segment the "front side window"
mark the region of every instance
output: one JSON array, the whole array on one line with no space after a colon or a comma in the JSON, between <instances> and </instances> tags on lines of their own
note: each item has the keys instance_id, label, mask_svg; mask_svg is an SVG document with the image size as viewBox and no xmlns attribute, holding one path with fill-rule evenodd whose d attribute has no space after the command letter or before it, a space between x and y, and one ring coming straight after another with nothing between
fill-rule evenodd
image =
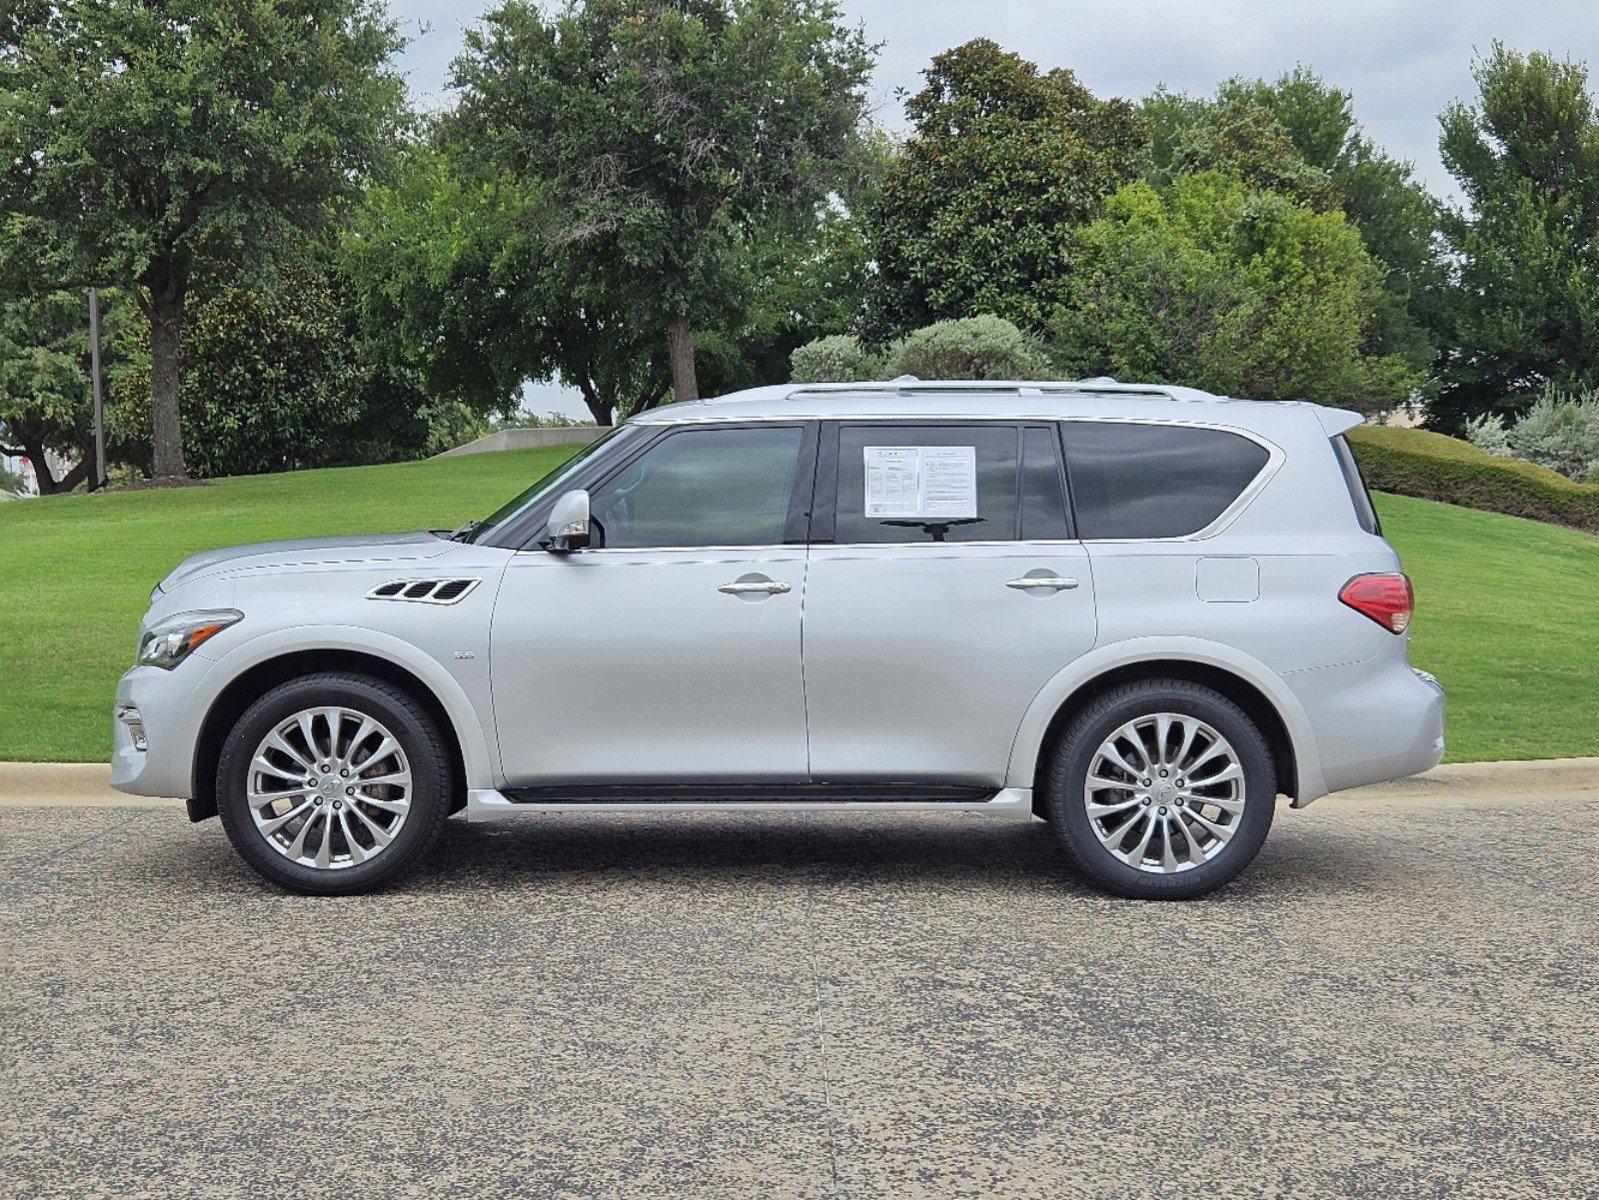
<instances>
[{"instance_id":1,"label":"front side window","mask_svg":"<svg viewBox=\"0 0 1599 1200\"><path fill-rule=\"evenodd\" d=\"M1216 429L1128 422L1068 422L1063 426L1067 470L1079 537L1087 539L1140 539L1184 537L1207 527L1231 506L1266 466L1270 456L1263 446L1238 434Z\"/></svg>"},{"instance_id":2,"label":"front side window","mask_svg":"<svg viewBox=\"0 0 1599 1200\"><path fill-rule=\"evenodd\" d=\"M632 438L640 435L640 426L623 425L615 427L584 447L492 514L470 528L463 540L478 542L492 541L538 503L563 491L580 471L591 463L598 461L601 455L619 450Z\"/></svg>"},{"instance_id":3,"label":"front side window","mask_svg":"<svg viewBox=\"0 0 1599 1200\"><path fill-rule=\"evenodd\" d=\"M934 542L1006 541L1018 538L1018 487L1019 429L1008 425L843 425L839 430L835 541L840 544Z\"/></svg>"},{"instance_id":4,"label":"front side window","mask_svg":"<svg viewBox=\"0 0 1599 1200\"><path fill-rule=\"evenodd\" d=\"M804 433L798 425L754 428L701 429L671 433L591 493L591 546L613 549L763 546L782 544Z\"/></svg>"}]
</instances>

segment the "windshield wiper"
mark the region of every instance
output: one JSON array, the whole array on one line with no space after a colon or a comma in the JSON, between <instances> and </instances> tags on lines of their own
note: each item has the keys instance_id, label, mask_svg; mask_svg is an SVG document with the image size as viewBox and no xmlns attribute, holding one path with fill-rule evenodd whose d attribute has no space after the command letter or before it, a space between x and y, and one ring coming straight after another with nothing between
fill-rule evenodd
<instances>
[{"instance_id":1,"label":"windshield wiper","mask_svg":"<svg viewBox=\"0 0 1599 1200\"><path fill-rule=\"evenodd\" d=\"M470 541L473 535L483 524L483 520L470 520L460 526L449 535L449 540L453 541L466 542Z\"/></svg>"}]
</instances>

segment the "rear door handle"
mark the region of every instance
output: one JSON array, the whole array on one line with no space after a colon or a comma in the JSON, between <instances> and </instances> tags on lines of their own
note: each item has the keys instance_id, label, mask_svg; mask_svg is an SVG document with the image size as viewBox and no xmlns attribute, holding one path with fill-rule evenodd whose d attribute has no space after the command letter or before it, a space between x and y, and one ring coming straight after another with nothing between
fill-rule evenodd
<instances>
[{"instance_id":1,"label":"rear door handle","mask_svg":"<svg viewBox=\"0 0 1599 1200\"><path fill-rule=\"evenodd\" d=\"M740 580L719 586L717 591L731 595L771 595L784 594L791 591L791 585L785 582L769 580Z\"/></svg>"},{"instance_id":2,"label":"rear door handle","mask_svg":"<svg viewBox=\"0 0 1599 1200\"><path fill-rule=\"evenodd\" d=\"M1020 590L1033 590L1038 589L1055 591L1077 589L1080 583L1076 578L1064 577L1052 574L1042 574L1034 576L1026 576L1008 581L1005 585L1008 588Z\"/></svg>"}]
</instances>

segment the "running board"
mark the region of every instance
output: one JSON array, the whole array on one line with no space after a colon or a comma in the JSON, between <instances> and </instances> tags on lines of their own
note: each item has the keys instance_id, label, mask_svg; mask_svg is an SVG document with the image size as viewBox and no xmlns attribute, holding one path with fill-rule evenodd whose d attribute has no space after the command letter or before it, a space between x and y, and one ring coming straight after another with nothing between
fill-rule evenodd
<instances>
[{"instance_id":1,"label":"running board","mask_svg":"<svg viewBox=\"0 0 1599 1200\"><path fill-rule=\"evenodd\" d=\"M713 787L661 789L590 788L578 789L469 789L466 812L470 821L487 821L525 814L592 812L702 812L706 811L863 812L964 812L1015 820L1032 819L1032 788L1015 788L978 792L967 789L830 788L799 796L777 790L768 794L750 788Z\"/></svg>"}]
</instances>

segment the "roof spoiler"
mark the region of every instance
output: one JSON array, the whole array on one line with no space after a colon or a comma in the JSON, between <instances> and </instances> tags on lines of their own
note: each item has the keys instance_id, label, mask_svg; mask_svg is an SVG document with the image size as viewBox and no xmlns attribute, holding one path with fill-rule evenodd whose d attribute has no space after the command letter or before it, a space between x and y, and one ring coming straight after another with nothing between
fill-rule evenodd
<instances>
[{"instance_id":1,"label":"roof spoiler","mask_svg":"<svg viewBox=\"0 0 1599 1200\"><path fill-rule=\"evenodd\" d=\"M1337 436L1363 423L1365 418L1361 415L1352 411L1318 405L1314 406L1318 418L1328 437Z\"/></svg>"}]
</instances>

